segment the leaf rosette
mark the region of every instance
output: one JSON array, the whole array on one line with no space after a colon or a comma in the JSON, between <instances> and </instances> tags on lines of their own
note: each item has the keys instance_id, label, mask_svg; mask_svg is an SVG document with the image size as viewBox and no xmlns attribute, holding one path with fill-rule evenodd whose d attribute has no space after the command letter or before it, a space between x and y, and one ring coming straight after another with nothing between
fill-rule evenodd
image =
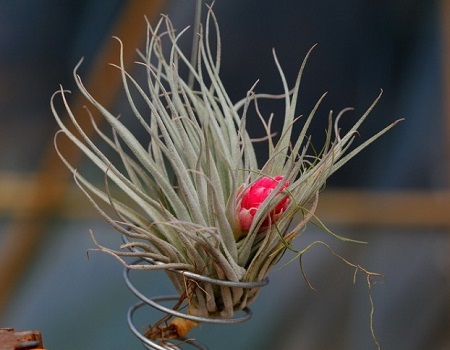
<instances>
[{"instance_id":1,"label":"leaf rosette","mask_svg":"<svg viewBox=\"0 0 450 350\"><path fill-rule=\"evenodd\" d=\"M119 118L104 107L87 91L78 73L80 63L74 70L75 83L88 102L87 110L96 109L111 128L111 134L101 131L92 117L97 136L89 137L71 110L66 91L61 88L52 98L52 111L61 129L54 142L62 160L73 173L76 182L100 214L118 231L130 240L118 249L110 249L97 244L98 249L113 255L130 268L143 269L165 269L180 294L189 299L189 312L196 315L227 318L253 301L259 288L231 288L199 282L189 289L182 275L170 273L171 269L188 271L214 278L236 282L263 281L294 239L303 232L307 223L314 219L320 191L329 177L364 148L392 127L393 123L357 146L351 147L360 126L374 107L380 96L345 134L340 134L339 121L346 109L334 118L330 112L325 144L319 154L311 154L308 129L325 95L319 99L309 114L303 118L296 117L296 107L302 75L311 50L302 63L294 86L290 88L274 51L274 58L283 88L281 96L255 93L256 83L244 98L236 103L232 102L219 76L221 57L220 31L214 13L209 9L203 26L199 26L198 39L194 59L188 58L178 43L186 30L177 33L168 17L164 16L155 26L148 25L148 41L138 63L146 77L144 84L125 70L122 44L120 40L120 62L116 66L120 75L131 114ZM57 139L62 134L70 139L104 175L106 184L100 185L78 171L57 147ZM258 165L253 140L246 129L248 112L252 104L257 112L268 148L268 158L262 166ZM275 98L284 100L284 114L281 131L276 137L271 129L272 117L267 120L259 113L258 100ZM258 204L243 213L243 199L248 203L248 191L263 180L270 182L270 190L258 197ZM124 258L129 256L150 258L160 262L155 265L129 265ZM55 104L56 97L61 99L72 126L68 128ZM139 138L126 123L130 119L139 126ZM303 121L299 134L294 136L293 125ZM141 141L143 133L148 142Z\"/></svg>"}]
</instances>

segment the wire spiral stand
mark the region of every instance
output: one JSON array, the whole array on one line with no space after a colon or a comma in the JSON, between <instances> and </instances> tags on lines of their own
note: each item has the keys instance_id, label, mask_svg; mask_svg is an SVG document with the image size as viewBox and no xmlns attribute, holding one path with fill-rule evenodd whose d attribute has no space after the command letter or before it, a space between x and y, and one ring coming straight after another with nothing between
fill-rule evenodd
<instances>
[{"instance_id":1,"label":"wire spiral stand","mask_svg":"<svg viewBox=\"0 0 450 350\"><path fill-rule=\"evenodd\" d=\"M126 284L130 290L140 301L129 307L127 318L128 325L133 334L140 340L146 349L155 350L172 350L183 349L179 346L185 345L195 349L208 350L208 348L194 339L188 338L181 338L166 340L162 343L148 338L138 330L134 322L134 316L136 311L144 307L150 307L164 314L182 318L200 323L219 324L226 324L230 325L237 324L247 321L252 317L251 309L247 306L241 310L242 315L236 316L232 318L218 318L198 316L185 313L162 305L162 302L175 301L179 301L179 295L169 295L148 297L139 291L130 279L130 268L125 267L123 273L123 277ZM212 278L187 271L183 271L174 269L170 269L171 272L177 273L192 280L210 283L219 286L224 286L234 288L259 288L265 286L269 282L267 278L261 281L253 282L234 282ZM142 263L154 265L165 264L149 258L143 257L135 261L134 264ZM128 237L122 235L123 243L129 243ZM134 248L129 248L134 252L139 251Z\"/></svg>"}]
</instances>

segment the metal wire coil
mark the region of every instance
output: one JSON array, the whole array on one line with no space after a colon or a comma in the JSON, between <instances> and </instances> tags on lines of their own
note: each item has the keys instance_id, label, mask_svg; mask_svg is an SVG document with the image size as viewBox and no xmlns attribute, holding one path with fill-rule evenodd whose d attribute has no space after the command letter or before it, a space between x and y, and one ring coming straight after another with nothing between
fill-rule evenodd
<instances>
[{"instance_id":1,"label":"metal wire coil","mask_svg":"<svg viewBox=\"0 0 450 350\"><path fill-rule=\"evenodd\" d=\"M176 339L177 345L172 342L164 341L164 343L160 344L146 337L138 330L134 324L133 317L136 311L145 306L149 306L165 314L190 320L201 323L224 324L236 324L244 322L250 319L252 315L250 308L246 307L242 310L243 314L232 318L217 318L192 315L175 310L161 305L161 302L168 301L178 301L180 296L176 295L147 297L143 294L135 287L130 279L130 268L125 267L123 273L123 277L127 286L141 301L131 306L128 311L127 316L127 320L129 327L132 332L143 344L146 349L157 350L169 350L181 349L180 346L186 344L202 350L208 350L208 348L193 339ZM170 269L171 272L181 274L188 278L217 285L240 288L257 288L262 287L268 284L268 278L261 281L253 282L235 282L216 279L190 272L173 269ZM143 257L135 261L133 264L145 263L155 265L164 264L152 259ZM129 243L128 237L122 236L124 243ZM133 248L128 248L135 252L139 250Z\"/></svg>"},{"instance_id":2,"label":"metal wire coil","mask_svg":"<svg viewBox=\"0 0 450 350\"><path fill-rule=\"evenodd\" d=\"M182 349L178 346L182 344L187 344L201 350L208 350L208 348L198 342L194 339L182 338L177 339L179 344L174 344L173 342L165 341L163 345L159 344L152 340L146 337L138 330L134 324L133 320L133 316L135 312L140 308L147 305L145 301L141 301L131 306L128 311L127 316L127 320L129 327L132 332L142 343L146 349L153 350L175 350ZM152 298L152 301L155 303L162 301L178 300L178 296L174 295L175 296L160 296Z\"/></svg>"}]
</instances>

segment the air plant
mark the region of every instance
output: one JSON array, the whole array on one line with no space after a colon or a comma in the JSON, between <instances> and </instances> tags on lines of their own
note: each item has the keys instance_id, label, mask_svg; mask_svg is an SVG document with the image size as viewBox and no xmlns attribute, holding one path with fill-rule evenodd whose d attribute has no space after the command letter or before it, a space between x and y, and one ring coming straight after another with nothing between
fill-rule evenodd
<instances>
[{"instance_id":1,"label":"air plant","mask_svg":"<svg viewBox=\"0 0 450 350\"><path fill-rule=\"evenodd\" d=\"M147 76L145 84L139 83L124 67L122 42L118 39L120 46L120 63L115 66L121 75L125 94L132 113L118 117L101 105L86 89L78 73L80 62L74 70L75 83L88 102L87 113L89 118L89 108L97 109L111 128L111 135L101 131L91 116L98 136L90 139L78 122L79 116L73 115L66 96L69 92L61 88L52 98L52 111L61 129L54 141L63 134L70 139L105 176L104 186L90 180L77 170L56 146L60 157L73 174L77 184L97 210L115 230L128 237L129 242L117 249L106 248L97 243L97 248L114 256L131 269L165 269L181 297L187 300L189 314L217 318L229 318L252 302L258 294L258 288L218 287L208 283L187 284L184 275L169 273L175 269L233 282L251 282L264 280L272 267L276 264L298 235L302 234L308 222L314 220L319 194L329 177L363 149L396 124L391 124L356 147L351 147L359 128L378 101L380 95L354 125L342 135L338 122L345 110L334 117L330 111L325 143L319 153L312 152L307 130L325 95L321 97L306 118L297 118L296 107L301 79L310 51L302 63L294 86L290 88L274 51L274 60L283 86L282 97L256 93L254 85L242 100L232 103L220 79L221 49L219 27L213 11L209 8L204 25L199 27L197 45L192 59L187 57L178 44L186 30L177 33L168 17L164 15L155 26L148 24L148 41L138 63ZM256 107L268 148L268 158L262 165L258 165L252 138L246 129L249 107ZM258 110L258 100L283 98L285 106L281 132L276 136L270 126L279 120L266 120ZM76 133L67 127L54 104L56 97L60 97ZM135 121L148 139L146 144L126 126L128 117ZM153 265L129 264L124 257L151 258L160 263ZM183 325L175 329L176 336L183 336L190 328ZM294 135L293 126L302 121L303 125L298 135ZM180 72L187 68L188 78Z\"/></svg>"}]
</instances>

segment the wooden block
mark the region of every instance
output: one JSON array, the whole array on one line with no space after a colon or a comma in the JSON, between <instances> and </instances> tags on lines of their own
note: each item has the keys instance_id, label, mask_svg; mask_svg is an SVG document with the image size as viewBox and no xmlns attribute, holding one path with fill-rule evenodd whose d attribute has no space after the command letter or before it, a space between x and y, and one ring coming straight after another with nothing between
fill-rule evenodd
<instances>
[{"instance_id":1,"label":"wooden block","mask_svg":"<svg viewBox=\"0 0 450 350\"><path fill-rule=\"evenodd\" d=\"M11 328L0 328L0 350L45 350L43 344L41 334L39 331L24 331L18 332Z\"/></svg>"}]
</instances>

